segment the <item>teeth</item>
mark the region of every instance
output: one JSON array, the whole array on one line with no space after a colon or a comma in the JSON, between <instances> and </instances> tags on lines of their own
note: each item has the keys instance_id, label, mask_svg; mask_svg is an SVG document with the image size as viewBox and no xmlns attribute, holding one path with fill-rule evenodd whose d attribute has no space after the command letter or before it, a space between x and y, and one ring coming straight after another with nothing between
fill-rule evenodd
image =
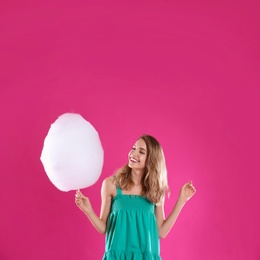
<instances>
[{"instance_id":1,"label":"teeth","mask_svg":"<svg viewBox=\"0 0 260 260\"><path fill-rule=\"evenodd\" d=\"M139 161L133 158L130 158L130 160L134 162L138 162Z\"/></svg>"}]
</instances>

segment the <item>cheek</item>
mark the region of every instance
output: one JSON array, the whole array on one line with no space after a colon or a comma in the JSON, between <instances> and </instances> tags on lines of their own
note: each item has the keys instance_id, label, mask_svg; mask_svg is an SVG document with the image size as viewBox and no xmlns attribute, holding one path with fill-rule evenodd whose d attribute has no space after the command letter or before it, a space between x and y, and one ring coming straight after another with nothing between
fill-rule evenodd
<instances>
[{"instance_id":1,"label":"cheek","mask_svg":"<svg viewBox=\"0 0 260 260\"><path fill-rule=\"evenodd\" d=\"M143 160L143 164L146 165L146 161L147 157L145 156L144 155L142 162Z\"/></svg>"}]
</instances>

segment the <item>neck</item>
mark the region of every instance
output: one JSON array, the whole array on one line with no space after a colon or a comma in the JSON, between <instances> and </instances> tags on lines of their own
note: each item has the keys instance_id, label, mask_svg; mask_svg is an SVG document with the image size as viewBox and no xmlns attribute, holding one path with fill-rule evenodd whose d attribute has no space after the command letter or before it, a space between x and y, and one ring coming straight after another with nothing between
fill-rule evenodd
<instances>
[{"instance_id":1,"label":"neck","mask_svg":"<svg viewBox=\"0 0 260 260\"><path fill-rule=\"evenodd\" d=\"M132 180L133 181L135 186L137 186L141 185L141 183L144 172L143 170L133 170L133 168L131 172Z\"/></svg>"}]
</instances>

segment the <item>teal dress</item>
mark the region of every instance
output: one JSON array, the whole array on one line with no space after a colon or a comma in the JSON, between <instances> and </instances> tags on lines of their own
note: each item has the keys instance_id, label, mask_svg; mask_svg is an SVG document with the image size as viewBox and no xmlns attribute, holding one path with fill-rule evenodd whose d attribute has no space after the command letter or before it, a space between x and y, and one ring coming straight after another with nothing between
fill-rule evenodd
<instances>
[{"instance_id":1,"label":"teal dress","mask_svg":"<svg viewBox=\"0 0 260 260\"><path fill-rule=\"evenodd\" d=\"M103 260L161 260L160 253L160 244L156 219L155 214L155 205L147 200L145 197L137 195L129 195L123 194L121 189L117 187L117 195L112 200L110 213L107 220L106 241L105 254L104 252Z\"/></svg>"}]
</instances>

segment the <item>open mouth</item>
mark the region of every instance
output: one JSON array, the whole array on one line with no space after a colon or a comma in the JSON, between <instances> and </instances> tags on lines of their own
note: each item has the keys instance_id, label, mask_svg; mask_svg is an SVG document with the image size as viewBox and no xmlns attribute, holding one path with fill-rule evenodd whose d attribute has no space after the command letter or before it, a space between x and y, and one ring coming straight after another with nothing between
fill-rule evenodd
<instances>
[{"instance_id":1,"label":"open mouth","mask_svg":"<svg viewBox=\"0 0 260 260\"><path fill-rule=\"evenodd\" d=\"M129 158L130 162L134 163L138 163L140 162L136 159L132 157Z\"/></svg>"}]
</instances>

